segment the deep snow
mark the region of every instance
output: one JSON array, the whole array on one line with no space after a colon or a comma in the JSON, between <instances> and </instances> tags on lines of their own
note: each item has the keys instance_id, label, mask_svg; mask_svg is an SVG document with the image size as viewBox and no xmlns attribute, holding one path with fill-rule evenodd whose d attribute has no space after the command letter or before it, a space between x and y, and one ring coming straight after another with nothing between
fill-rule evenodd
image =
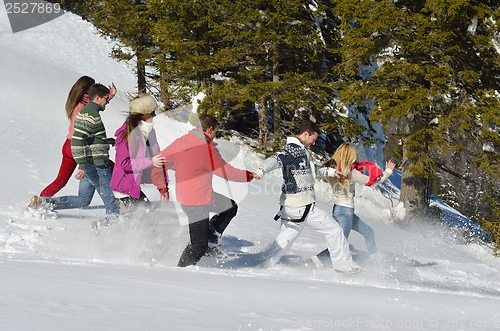
<instances>
[{"instance_id":1,"label":"deep snow","mask_svg":"<svg viewBox=\"0 0 500 331\"><path fill-rule=\"evenodd\" d=\"M368 257L361 235L352 232L349 241L355 259L363 268L361 274L346 276L327 268L320 269L304 265L303 260L326 248L323 238L309 229L305 230L279 265L266 270L259 266L259 253L271 244L279 230L279 224L272 219L278 208L277 202L281 183L279 173L248 184L230 184L218 179L214 183L217 191L233 195L239 203L239 211L222 239L222 249L231 257L225 263L204 257L198 266L181 269L174 266L188 239L184 217L173 202L161 205L154 187L146 187L145 192L155 203L156 210L143 219L117 224L102 236L94 236L89 222L105 215L100 198L96 196L90 209L59 211L57 218L29 218L23 211L30 198L54 179L58 169L68 124L64 111L65 99L72 84L82 75L88 75L105 84L115 83L119 92L104 112L103 119L110 137L123 121L128 107L127 92L134 93L135 81L132 67L110 59L111 41L99 38L92 26L70 13L41 26L12 34L4 7L0 6L0 101L2 116L0 123L1 182L0 203L0 330L330 330L334 329L423 330L488 330L500 328L498 309L500 305L499 259L492 257L490 248L479 244L464 245L455 235L436 226L422 225L409 232L393 226L390 220L391 201L375 189L358 187L357 213L375 229L379 253ZM263 160L235 137L232 141L219 140L221 153L236 166L252 170ZM154 118L160 144L163 148L191 127L162 114ZM325 183L317 182L318 207L331 211L329 188ZM75 194L79 183L73 179L58 195Z\"/></svg>"}]
</instances>

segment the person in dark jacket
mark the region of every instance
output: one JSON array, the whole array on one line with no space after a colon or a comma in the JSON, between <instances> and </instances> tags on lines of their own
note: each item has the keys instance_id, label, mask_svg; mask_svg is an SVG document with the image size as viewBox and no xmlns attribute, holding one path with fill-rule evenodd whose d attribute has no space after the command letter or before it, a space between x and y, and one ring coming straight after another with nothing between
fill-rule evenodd
<instances>
[{"instance_id":1,"label":"person in dark jacket","mask_svg":"<svg viewBox=\"0 0 500 331\"><path fill-rule=\"evenodd\" d=\"M237 213L238 206L235 201L214 191L212 185L212 177L216 175L229 181L240 182L250 182L253 178L253 174L249 171L238 169L227 163L221 156L214 141L218 127L218 121L210 115L202 115L199 120L199 126L183 136L177 139L160 153L165 159L165 168L175 167L176 191L176 198L188 218L190 241L179 259L178 266L183 267L197 264L209 248L208 243L217 244L219 238ZM162 170L158 168L153 168L152 175L153 181L159 190L166 189L167 185ZM213 217L209 219L209 212L216 213Z\"/></svg>"}]
</instances>

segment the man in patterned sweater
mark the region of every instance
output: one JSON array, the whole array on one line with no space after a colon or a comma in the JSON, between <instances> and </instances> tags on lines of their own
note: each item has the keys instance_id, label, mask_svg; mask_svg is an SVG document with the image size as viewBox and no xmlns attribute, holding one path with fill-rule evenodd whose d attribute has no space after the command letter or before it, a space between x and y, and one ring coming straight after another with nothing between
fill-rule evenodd
<instances>
[{"instance_id":1,"label":"man in patterned sweater","mask_svg":"<svg viewBox=\"0 0 500 331\"><path fill-rule=\"evenodd\" d=\"M52 210L79 208L87 207L90 203L96 189L105 205L106 211L106 217L98 222L93 223L93 227L100 224L105 224L118 216L120 210L119 202L114 196L110 187L112 169L109 165L109 146L110 142L106 136L106 132L99 113L104 110L109 100L110 89L101 84L93 84L88 91L89 102L76 117L74 124L75 130L71 140L71 148L73 156L78 165L78 170L74 178L80 180L78 196L65 196L53 198L42 198L34 196L30 204L29 208L46 206L50 204Z\"/></svg>"},{"instance_id":2,"label":"man in patterned sweater","mask_svg":"<svg viewBox=\"0 0 500 331\"><path fill-rule=\"evenodd\" d=\"M338 177L343 174L332 168L319 166L312 163L311 158L306 148L315 143L320 131L313 122L307 121L299 126L297 136L287 138L287 144L272 156L265 160L256 172L257 179L276 169L281 169L284 182L282 186L280 200L281 209L276 218L281 218L281 230L274 242L264 253L266 266L271 266L277 263L281 257L288 251L305 226L309 227L325 236L334 269L338 272L356 273L362 270L354 263L345 237L341 228L331 215L315 206L315 196L314 185L316 176L329 177Z\"/></svg>"}]
</instances>

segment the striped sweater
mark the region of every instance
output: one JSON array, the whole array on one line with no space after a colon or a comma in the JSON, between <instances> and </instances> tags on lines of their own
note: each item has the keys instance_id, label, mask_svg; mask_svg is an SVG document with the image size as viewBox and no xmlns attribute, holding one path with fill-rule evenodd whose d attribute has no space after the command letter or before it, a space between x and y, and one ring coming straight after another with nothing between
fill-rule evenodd
<instances>
[{"instance_id":1,"label":"striped sweater","mask_svg":"<svg viewBox=\"0 0 500 331\"><path fill-rule=\"evenodd\" d=\"M76 116L74 124L74 132L71 141L71 149L73 156L79 167L79 169L86 169L86 164L101 165L106 164L109 157L109 144L107 140L106 132L99 113L102 109L99 105L93 102L89 102L85 108Z\"/></svg>"}]
</instances>

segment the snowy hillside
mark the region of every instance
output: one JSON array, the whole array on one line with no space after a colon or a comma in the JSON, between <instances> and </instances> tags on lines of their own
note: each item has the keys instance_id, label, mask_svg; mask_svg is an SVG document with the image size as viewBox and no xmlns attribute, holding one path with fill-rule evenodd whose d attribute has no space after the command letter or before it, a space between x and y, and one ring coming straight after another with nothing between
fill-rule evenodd
<instances>
[{"instance_id":1,"label":"snowy hillside","mask_svg":"<svg viewBox=\"0 0 500 331\"><path fill-rule=\"evenodd\" d=\"M260 267L259 254L272 243L279 230L279 224L272 219L278 209L278 199L281 182L279 173L248 184L230 184L218 179L213 183L217 191L232 196L238 201L239 210L222 239L222 248L230 257L224 262L205 257L195 267L177 268L177 261L188 240L185 217L173 201L161 205L155 187L146 187L145 192L153 201L156 209L145 218L118 224L101 236L94 236L89 224L106 213L98 196L94 198L91 208L82 210L60 210L56 218L30 218L23 212L32 195L37 194L56 177L68 124L63 108L69 89L79 76L89 75L105 85L115 82L119 92L102 115L109 137L123 123L128 106L127 92L135 91L133 68L108 58L112 45L110 41L99 38L91 25L69 13L44 25L15 34L11 32L4 7L0 5L0 112L0 152L2 156L0 178L0 327L1 331L40 330L345 330L483 330L500 329L498 310L500 306L500 260L491 256L491 250L481 245L463 245L440 229L422 225L416 232L408 232L390 225L390 201L375 189L359 187L356 211L374 229L379 252L369 257L361 235L352 232L349 239L355 261L364 269L360 274L348 276L336 273L331 269L305 265L302 261L326 248L324 239L307 227L280 264L268 269ZM235 140L219 141L221 153L235 166L252 170L263 160L251 150ZM154 118L160 145L164 147L191 128L188 124L177 122L163 114ZM318 207L331 211L328 185L317 183ZM58 195L77 194L78 182L73 178Z\"/></svg>"}]
</instances>

